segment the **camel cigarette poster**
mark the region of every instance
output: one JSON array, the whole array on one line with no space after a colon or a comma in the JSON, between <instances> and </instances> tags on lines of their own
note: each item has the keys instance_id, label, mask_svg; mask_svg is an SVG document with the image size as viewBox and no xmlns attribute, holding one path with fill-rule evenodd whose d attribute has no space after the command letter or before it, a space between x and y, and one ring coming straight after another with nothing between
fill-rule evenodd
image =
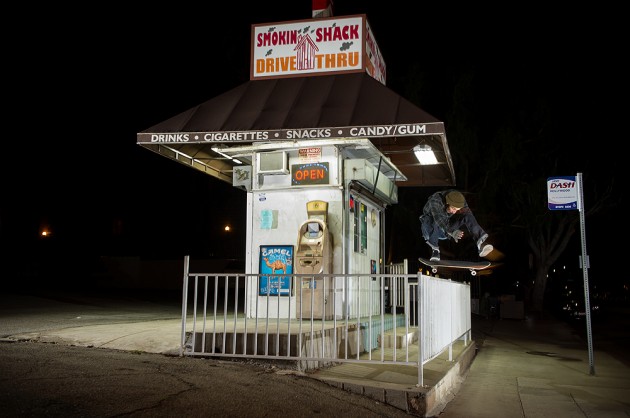
<instances>
[{"instance_id":1,"label":"camel cigarette poster","mask_svg":"<svg viewBox=\"0 0 630 418\"><path fill-rule=\"evenodd\" d=\"M293 272L293 255L294 249L292 245L271 245L267 246L260 246L260 265L259 270L260 274L259 289L259 295L282 296L287 296L291 295L293 291L290 285Z\"/></svg>"}]
</instances>

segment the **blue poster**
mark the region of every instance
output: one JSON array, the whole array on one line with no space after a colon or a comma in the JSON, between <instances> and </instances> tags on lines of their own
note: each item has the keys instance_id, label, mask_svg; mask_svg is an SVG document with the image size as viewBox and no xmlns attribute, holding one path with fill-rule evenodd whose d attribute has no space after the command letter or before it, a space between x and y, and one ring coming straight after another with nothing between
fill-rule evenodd
<instances>
[{"instance_id":1,"label":"blue poster","mask_svg":"<svg viewBox=\"0 0 630 418\"><path fill-rule=\"evenodd\" d=\"M294 292L291 286L291 276L293 273L293 245L271 245L260 247L260 253L259 257L260 261L259 272L261 274L259 284L259 295L288 296Z\"/></svg>"}]
</instances>

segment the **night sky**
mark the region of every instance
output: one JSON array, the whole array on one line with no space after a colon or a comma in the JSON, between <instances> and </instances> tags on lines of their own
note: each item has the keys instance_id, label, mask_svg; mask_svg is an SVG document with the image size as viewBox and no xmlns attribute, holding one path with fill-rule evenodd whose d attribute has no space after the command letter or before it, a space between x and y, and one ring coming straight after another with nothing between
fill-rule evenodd
<instances>
[{"instance_id":1,"label":"night sky","mask_svg":"<svg viewBox=\"0 0 630 418\"><path fill-rule=\"evenodd\" d=\"M311 18L310 0L287 2L221 3L221 13L198 7L149 8L138 11L111 8L86 10L39 9L11 35L5 55L5 125L2 151L2 195L0 206L0 230L5 257L21 264L49 249L83 258L103 254L161 258L243 256L245 193L213 178L156 155L136 144L136 133L246 82L249 78L250 24ZM452 95L453 74L470 69L481 75L479 89L485 91L489 111L500 109L512 86L525 84L566 105L565 122L576 132L575 143L566 143L567 155L588 153L601 165L620 167L624 130L613 130L623 114L619 104L625 100L625 51L620 46L619 11L594 9L553 12L528 5L527 10L441 10L436 6L414 5L422 11L407 11L409 1L335 1L335 15L366 14L387 65L387 86L405 98L411 68L430 80L432 87L421 108L444 121ZM401 194L415 205L425 198L426 190ZM39 234L44 226L51 230L50 244L43 250ZM604 234L593 234L591 246L604 246ZM233 235L227 237L222 227L229 222ZM612 234L621 239L623 224ZM576 172L548 173L552 175L575 175ZM600 182L622 181L607 176Z\"/></svg>"}]
</instances>

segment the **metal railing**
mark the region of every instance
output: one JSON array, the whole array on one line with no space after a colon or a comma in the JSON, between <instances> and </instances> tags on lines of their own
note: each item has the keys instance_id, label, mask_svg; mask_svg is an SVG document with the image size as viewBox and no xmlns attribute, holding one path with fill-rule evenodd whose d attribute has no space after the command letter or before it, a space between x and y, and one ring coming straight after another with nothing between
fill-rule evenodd
<instances>
[{"instance_id":1,"label":"metal railing","mask_svg":"<svg viewBox=\"0 0 630 418\"><path fill-rule=\"evenodd\" d=\"M462 339L468 345L471 329L470 286L466 284L418 274L404 274L395 268L386 274L294 274L278 275L207 273L189 273L189 257L185 258L184 266L180 355L193 356L247 358L294 362L301 371L347 362L388 364L394 366L417 367L418 385L423 386L423 365L448 349L452 361L452 343ZM289 286L281 292L281 283Z\"/></svg>"}]
</instances>

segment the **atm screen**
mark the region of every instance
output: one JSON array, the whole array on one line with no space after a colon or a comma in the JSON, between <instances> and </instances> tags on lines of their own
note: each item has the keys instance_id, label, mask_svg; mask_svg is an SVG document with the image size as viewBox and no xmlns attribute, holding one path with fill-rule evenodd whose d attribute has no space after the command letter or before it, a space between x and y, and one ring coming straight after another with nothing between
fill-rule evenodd
<instances>
[{"instance_id":1,"label":"atm screen","mask_svg":"<svg viewBox=\"0 0 630 418\"><path fill-rule=\"evenodd\" d=\"M307 225L307 234L309 238L315 238L319 236L320 230L320 224L316 222L309 222Z\"/></svg>"}]
</instances>

